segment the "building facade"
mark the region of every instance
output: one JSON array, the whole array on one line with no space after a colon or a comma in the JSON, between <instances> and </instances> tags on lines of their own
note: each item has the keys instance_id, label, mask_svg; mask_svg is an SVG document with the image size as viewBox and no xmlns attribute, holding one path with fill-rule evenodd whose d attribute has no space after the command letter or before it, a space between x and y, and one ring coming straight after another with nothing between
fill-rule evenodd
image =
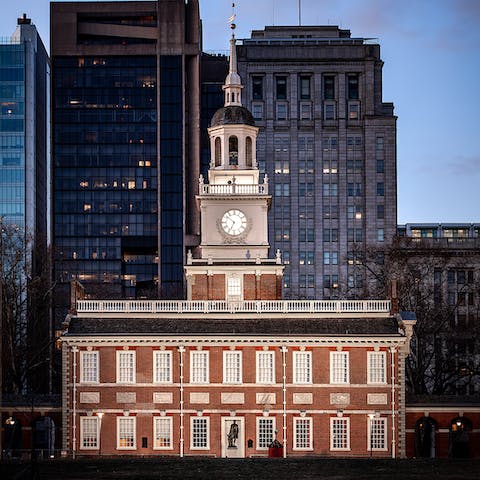
<instances>
[{"instance_id":1,"label":"building facade","mask_svg":"<svg viewBox=\"0 0 480 480\"><path fill-rule=\"evenodd\" d=\"M269 236L273 250L280 249L286 266L283 284L284 298L353 298L369 295L368 278L357 257L363 255L368 248L386 245L396 232L396 120L391 103L384 103L382 99L382 62L378 43L374 39L352 38L349 31L333 26L313 27L269 27L255 32L238 46L239 70L245 85L244 99L259 128L258 145L260 171L267 173L270 179L273 204L269 221Z\"/></svg>"},{"instance_id":2,"label":"building facade","mask_svg":"<svg viewBox=\"0 0 480 480\"><path fill-rule=\"evenodd\" d=\"M186 246L196 242L198 216L190 183L198 178L199 69L199 23L198 2L160 0L147 2L56 2L51 4L51 39L53 74L53 151L55 275L60 281L59 296L66 301L69 280L76 279L87 285L90 295L129 298L166 296L173 298L183 298L183 268Z\"/></svg>"},{"instance_id":3,"label":"building facade","mask_svg":"<svg viewBox=\"0 0 480 480\"><path fill-rule=\"evenodd\" d=\"M393 314L389 300L360 301L356 300L281 300L283 268L280 251L270 260L268 237L268 211L271 199L267 174L262 179L258 166L256 143L258 129L250 112L242 105L242 84L237 71L235 40L232 34L229 71L224 86L224 106L214 114L209 131L211 154L207 179L199 176L197 200L201 214L202 233L199 248L186 256L187 301L114 301L84 300L77 302L77 313L67 319L67 330L63 337L63 448L75 455L130 454L211 455L221 457L329 455L334 456L377 456L394 458L405 455L405 422L404 362L415 319L410 315Z\"/></svg>"}]
</instances>

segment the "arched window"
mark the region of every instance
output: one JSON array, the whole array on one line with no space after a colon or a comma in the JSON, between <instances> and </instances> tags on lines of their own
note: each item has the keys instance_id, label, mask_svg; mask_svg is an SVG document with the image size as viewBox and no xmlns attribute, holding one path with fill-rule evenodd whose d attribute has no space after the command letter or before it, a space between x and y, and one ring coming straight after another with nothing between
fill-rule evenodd
<instances>
[{"instance_id":1,"label":"arched window","mask_svg":"<svg viewBox=\"0 0 480 480\"><path fill-rule=\"evenodd\" d=\"M450 421L449 450L449 456L453 458L466 458L470 457L470 432L472 429L472 421L465 417L459 416Z\"/></svg>"},{"instance_id":2,"label":"arched window","mask_svg":"<svg viewBox=\"0 0 480 480\"><path fill-rule=\"evenodd\" d=\"M253 166L252 165L252 141L251 137L246 137L246 146L245 144L246 152L246 165L249 167Z\"/></svg>"},{"instance_id":3,"label":"arched window","mask_svg":"<svg viewBox=\"0 0 480 480\"><path fill-rule=\"evenodd\" d=\"M435 420L430 417L426 417L424 416L417 420L415 427L415 457L435 458L436 454L435 443L435 438L436 424Z\"/></svg>"},{"instance_id":4,"label":"arched window","mask_svg":"<svg viewBox=\"0 0 480 480\"><path fill-rule=\"evenodd\" d=\"M215 166L220 166L221 164L221 141L220 137L216 137L215 140Z\"/></svg>"},{"instance_id":5,"label":"arched window","mask_svg":"<svg viewBox=\"0 0 480 480\"><path fill-rule=\"evenodd\" d=\"M230 136L229 139L229 165L238 165L238 138L235 136Z\"/></svg>"}]
</instances>

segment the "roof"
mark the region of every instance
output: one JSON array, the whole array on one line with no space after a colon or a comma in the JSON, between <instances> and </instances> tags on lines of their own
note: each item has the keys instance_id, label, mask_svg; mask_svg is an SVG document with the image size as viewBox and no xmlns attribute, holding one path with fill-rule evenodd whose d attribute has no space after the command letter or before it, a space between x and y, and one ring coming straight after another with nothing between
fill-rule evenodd
<instances>
[{"instance_id":1,"label":"roof","mask_svg":"<svg viewBox=\"0 0 480 480\"><path fill-rule=\"evenodd\" d=\"M92 318L72 317L66 336L103 335L119 335L123 336L136 335L165 335L169 336L180 335L228 335L283 336L294 335L331 336L346 335L350 336L367 335L400 335L395 317L373 318L335 318L309 319L287 318L283 319L265 318L238 318L209 319L147 318L108 318L96 317Z\"/></svg>"},{"instance_id":2,"label":"roof","mask_svg":"<svg viewBox=\"0 0 480 480\"><path fill-rule=\"evenodd\" d=\"M253 116L249 110L242 106L235 106L231 105L229 106L223 107L216 111L212 118L211 123L211 127L223 125L247 125L254 126L255 124Z\"/></svg>"}]
</instances>

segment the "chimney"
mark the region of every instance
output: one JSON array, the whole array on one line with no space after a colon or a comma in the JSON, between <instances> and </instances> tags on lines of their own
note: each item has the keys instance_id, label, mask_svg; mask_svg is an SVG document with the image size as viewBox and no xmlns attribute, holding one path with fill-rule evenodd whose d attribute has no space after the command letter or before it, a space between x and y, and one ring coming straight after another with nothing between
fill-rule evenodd
<instances>
[{"instance_id":1,"label":"chimney","mask_svg":"<svg viewBox=\"0 0 480 480\"><path fill-rule=\"evenodd\" d=\"M391 310L391 314L393 315L398 313L399 311L399 306L397 288L397 280L395 279L391 279L390 284L390 288Z\"/></svg>"}]
</instances>

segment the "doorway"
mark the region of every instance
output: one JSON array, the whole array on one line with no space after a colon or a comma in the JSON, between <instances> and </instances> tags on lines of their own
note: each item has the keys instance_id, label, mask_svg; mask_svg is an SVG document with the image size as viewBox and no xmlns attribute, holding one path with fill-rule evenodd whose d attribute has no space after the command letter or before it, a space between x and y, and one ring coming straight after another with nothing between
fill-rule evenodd
<instances>
[{"instance_id":1,"label":"doorway","mask_svg":"<svg viewBox=\"0 0 480 480\"><path fill-rule=\"evenodd\" d=\"M222 457L227 458L244 458L245 454L244 417L222 417L221 430L221 435Z\"/></svg>"}]
</instances>

